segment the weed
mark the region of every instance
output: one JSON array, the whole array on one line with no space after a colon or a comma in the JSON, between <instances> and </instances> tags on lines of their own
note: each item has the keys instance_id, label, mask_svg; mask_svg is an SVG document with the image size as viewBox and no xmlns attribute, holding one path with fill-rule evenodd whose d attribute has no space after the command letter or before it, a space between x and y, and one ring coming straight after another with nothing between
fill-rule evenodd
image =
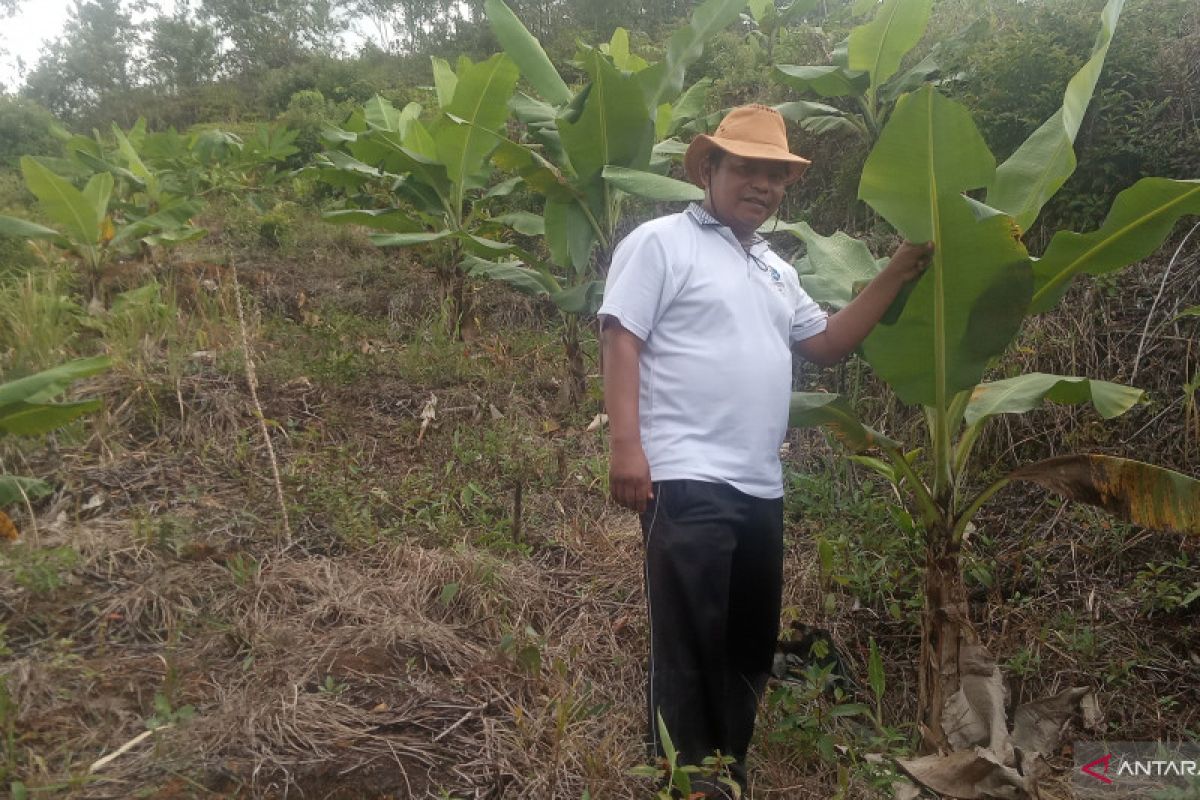
<instances>
[{"instance_id":1,"label":"weed","mask_svg":"<svg viewBox=\"0 0 1200 800\"><path fill-rule=\"evenodd\" d=\"M79 554L71 547L38 548L25 545L13 545L0 552L0 559L9 571L15 583L36 595L46 595L54 592L66 584L67 577L79 561Z\"/></svg>"},{"instance_id":2,"label":"weed","mask_svg":"<svg viewBox=\"0 0 1200 800\"><path fill-rule=\"evenodd\" d=\"M907 512L893 505L868 482L852 489L829 476L793 472L788 475L785 512L788 519L814 532L823 581L828 590L825 602L828 611L834 609L837 591L847 591L863 605L883 610L894 619L916 620L921 608L918 579L919 530Z\"/></svg>"},{"instance_id":3,"label":"weed","mask_svg":"<svg viewBox=\"0 0 1200 800\"><path fill-rule=\"evenodd\" d=\"M704 758L701 765L683 764L675 747L660 712L657 716L657 726L664 753L657 765L640 765L630 770L630 775L657 780L660 787L654 796L655 800L670 800L677 796L688 798L693 797L693 784L700 780L726 787L736 799L742 797L741 788L731 777L729 768L735 759L718 753Z\"/></svg>"},{"instance_id":4,"label":"weed","mask_svg":"<svg viewBox=\"0 0 1200 800\"><path fill-rule=\"evenodd\" d=\"M326 675L324 681L318 685L318 692L333 697L338 697L349 688L348 684L342 683L335 679L333 675Z\"/></svg>"},{"instance_id":5,"label":"weed","mask_svg":"<svg viewBox=\"0 0 1200 800\"><path fill-rule=\"evenodd\" d=\"M0 285L0 358L16 374L40 371L65 360L77 336L82 309L69 296L71 289L71 273L55 265L31 268L17 279Z\"/></svg>"},{"instance_id":6,"label":"weed","mask_svg":"<svg viewBox=\"0 0 1200 800\"><path fill-rule=\"evenodd\" d=\"M172 726L185 723L195 716L195 709L191 704L175 708L165 692L160 691L155 694L153 701L154 713L144 721L145 727L151 731L168 725Z\"/></svg>"},{"instance_id":7,"label":"weed","mask_svg":"<svg viewBox=\"0 0 1200 800\"><path fill-rule=\"evenodd\" d=\"M226 563L226 567L229 571L236 585L243 587L253 584L257 580L260 569L260 562L248 553L239 553L234 554Z\"/></svg>"}]
</instances>

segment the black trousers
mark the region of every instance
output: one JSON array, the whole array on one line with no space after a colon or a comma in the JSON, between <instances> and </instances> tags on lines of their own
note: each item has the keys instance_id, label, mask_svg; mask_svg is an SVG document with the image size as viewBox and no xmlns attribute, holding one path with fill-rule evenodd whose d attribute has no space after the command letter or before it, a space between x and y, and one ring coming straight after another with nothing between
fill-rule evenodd
<instances>
[{"instance_id":1,"label":"black trousers","mask_svg":"<svg viewBox=\"0 0 1200 800\"><path fill-rule=\"evenodd\" d=\"M766 686L778 634L782 587L782 499L758 499L724 484L679 479L654 484L655 499L641 517L646 553L645 574L651 633L648 694L650 743L658 755L663 755L655 718L660 713L683 763L698 765L717 750L734 758L733 776L744 785L746 752L753 732L758 702Z\"/></svg>"}]
</instances>

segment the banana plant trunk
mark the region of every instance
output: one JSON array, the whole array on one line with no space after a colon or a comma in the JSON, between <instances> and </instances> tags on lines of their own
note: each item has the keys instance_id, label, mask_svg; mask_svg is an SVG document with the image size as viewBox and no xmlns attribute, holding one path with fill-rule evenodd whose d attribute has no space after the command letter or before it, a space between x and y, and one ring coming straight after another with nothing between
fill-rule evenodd
<instances>
[{"instance_id":1,"label":"banana plant trunk","mask_svg":"<svg viewBox=\"0 0 1200 800\"><path fill-rule=\"evenodd\" d=\"M929 545L926 556L921 646L918 672L918 712L921 723L922 753L950 752L950 747L941 722L947 699L959 690L961 670L960 652L964 644L976 642L978 637L970 622L967 595L961 564L959 546L953 542L949 528L929 530Z\"/></svg>"},{"instance_id":2,"label":"banana plant trunk","mask_svg":"<svg viewBox=\"0 0 1200 800\"><path fill-rule=\"evenodd\" d=\"M567 363L567 375L562 387L560 398L565 410L572 410L578 407L586 392L586 367L580 337L580 320L577 314L566 315L563 331L563 342Z\"/></svg>"}]
</instances>

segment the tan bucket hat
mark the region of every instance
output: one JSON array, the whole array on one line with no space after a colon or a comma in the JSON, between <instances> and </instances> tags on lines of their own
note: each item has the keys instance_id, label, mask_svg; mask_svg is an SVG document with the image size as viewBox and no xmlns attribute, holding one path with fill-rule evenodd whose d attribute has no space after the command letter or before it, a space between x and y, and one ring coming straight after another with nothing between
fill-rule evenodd
<instances>
[{"instance_id":1,"label":"tan bucket hat","mask_svg":"<svg viewBox=\"0 0 1200 800\"><path fill-rule=\"evenodd\" d=\"M689 179L700 186L700 169L714 147L744 158L787 162L789 169L788 184L797 181L812 162L789 151L784 119L778 111L766 105L751 104L735 108L727 114L712 135L701 134L694 137L684 156L684 166Z\"/></svg>"}]
</instances>

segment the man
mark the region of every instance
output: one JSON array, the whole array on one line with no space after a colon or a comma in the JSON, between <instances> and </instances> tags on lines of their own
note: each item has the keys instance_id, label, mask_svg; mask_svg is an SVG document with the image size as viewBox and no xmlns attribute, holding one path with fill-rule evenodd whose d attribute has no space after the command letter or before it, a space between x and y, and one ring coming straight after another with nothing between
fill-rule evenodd
<instances>
[{"instance_id":1,"label":"man","mask_svg":"<svg viewBox=\"0 0 1200 800\"><path fill-rule=\"evenodd\" d=\"M651 632L648 697L651 742L661 755L655 720L660 713L684 763L697 764L717 751L733 759L731 775L744 788L746 755L759 699L765 687L777 638L782 586L782 473L778 452L786 431L791 384L792 348L809 361L829 366L852 352L882 316L905 283L921 274L932 250L905 242L878 276L844 309L829 317L803 292L793 267L774 254L756 230L777 211L787 186L799 179L810 162L789 151L783 118L769 106L751 105L731 110L712 136L696 136L683 159L689 178L706 191L703 203L641 225L616 247L601 309L605 399L610 422L610 490L617 503L640 512L646 550L645 577ZM726 796L715 782L697 788L712 797Z\"/></svg>"}]
</instances>

